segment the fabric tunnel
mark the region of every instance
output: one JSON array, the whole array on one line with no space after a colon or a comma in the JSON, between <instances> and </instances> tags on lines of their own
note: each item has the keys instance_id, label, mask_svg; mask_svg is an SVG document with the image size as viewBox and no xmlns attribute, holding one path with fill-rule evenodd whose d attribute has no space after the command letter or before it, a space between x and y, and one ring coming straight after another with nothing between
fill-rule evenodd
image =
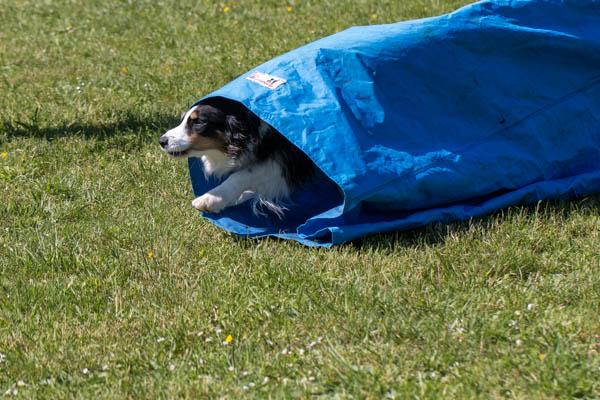
<instances>
[{"instance_id":1,"label":"fabric tunnel","mask_svg":"<svg viewBox=\"0 0 600 400\"><path fill-rule=\"evenodd\" d=\"M259 66L198 101L221 96L241 103L303 151L319 168L318 177L293 193L285 218L253 215L248 201L217 214L204 213L211 222L234 234L251 237L274 236L313 246L331 246L379 232L407 230L435 222L446 222L480 216L511 205L548 199L581 196L600 191L600 0L489 0L475 3L443 16L384 25L354 27L288 52ZM199 196L219 183L205 178L200 160L191 157L188 166L194 191Z\"/></svg>"}]
</instances>

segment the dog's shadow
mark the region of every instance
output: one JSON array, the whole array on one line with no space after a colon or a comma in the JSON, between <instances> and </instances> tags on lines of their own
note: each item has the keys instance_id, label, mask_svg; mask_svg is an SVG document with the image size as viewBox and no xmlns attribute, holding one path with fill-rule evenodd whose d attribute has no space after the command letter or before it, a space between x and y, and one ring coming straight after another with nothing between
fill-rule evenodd
<instances>
[{"instance_id":1,"label":"dog's shadow","mask_svg":"<svg viewBox=\"0 0 600 400\"><path fill-rule=\"evenodd\" d=\"M106 122L88 123L75 120L67 123L57 124L40 123L34 115L29 121L15 120L3 121L0 126L0 140L3 138L7 140L22 138L40 138L49 140L68 137L74 137L102 139L109 139L129 133L144 133L151 134L162 133L167 129L177 124L179 120L175 115L153 114L151 118L143 113L136 113L129 111L123 111L110 118Z\"/></svg>"}]
</instances>

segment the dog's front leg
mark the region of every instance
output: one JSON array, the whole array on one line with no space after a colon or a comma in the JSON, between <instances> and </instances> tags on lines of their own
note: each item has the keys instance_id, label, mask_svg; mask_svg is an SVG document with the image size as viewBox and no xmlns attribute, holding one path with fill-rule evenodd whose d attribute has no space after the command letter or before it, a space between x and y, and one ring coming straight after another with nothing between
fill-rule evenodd
<instances>
[{"instance_id":1,"label":"dog's front leg","mask_svg":"<svg viewBox=\"0 0 600 400\"><path fill-rule=\"evenodd\" d=\"M201 211L205 211L217 213L227 207L241 203L257 195L270 200L288 196L289 189L281 171L281 167L275 162L271 161L267 161L233 173L221 184L193 201L192 206Z\"/></svg>"},{"instance_id":2,"label":"dog's front leg","mask_svg":"<svg viewBox=\"0 0 600 400\"><path fill-rule=\"evenodd\" d=\"M235 204L246 189L245 175L243 171L239 171L232 174L223 182L219 185L203 195L198 197L192 201L192 207L198 209L196 210L214 213L218 213L227 207Z\"/></svg>"}]
</instances>

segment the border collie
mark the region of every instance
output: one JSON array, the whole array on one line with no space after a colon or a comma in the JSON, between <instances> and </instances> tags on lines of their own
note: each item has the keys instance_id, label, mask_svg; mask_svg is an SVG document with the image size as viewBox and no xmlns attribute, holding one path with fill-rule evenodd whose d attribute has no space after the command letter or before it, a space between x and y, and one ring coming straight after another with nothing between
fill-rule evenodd
<instances>
[{"instance_id":1,"label":"border collie","mask_svg":"<svg viewBox=\"0 0 600 400\"><path fill-rule=\"evenodd\" d=\"M184 113L181 123L161 136L158 141L164 152L175 158L198 157L203 164L205 176L223 180L218 186L192 201L192 206L198 210L214 213L220 213L224 208L252 200L252 210L257 215L264 215L268 210L281 219L286 209L285 202L295 188L309 179L314 173L314 165L310 159L272 127L264 122L238 102L217 97L204 100Z\"/></svg>"}]
</instances>

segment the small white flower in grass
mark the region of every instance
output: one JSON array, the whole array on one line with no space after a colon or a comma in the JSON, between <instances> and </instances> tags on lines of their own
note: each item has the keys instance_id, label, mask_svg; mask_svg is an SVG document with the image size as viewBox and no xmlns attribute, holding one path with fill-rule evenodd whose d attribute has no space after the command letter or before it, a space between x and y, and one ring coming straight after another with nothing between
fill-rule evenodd
<instances>
[{"instance_id":1,"label":"small white flower in grass","mask_svg":"<svg viewBox=\"0 0 600 400\"><path fill-rule=\"evenodd\" d=\"M431 371L428 373L428 377L431 379L436 379L438 378L438 374L437 371Z\"/></svg>"},{"instance_id":2,"label":"small white flower in grass","mask_svg":"<svg viewBox=\"0 0 600 400\"><path fill-rule=\"evenodd\" d=\"M158 338L157 338L156 342L159 343L160 343L166 340L165 339L164 337L160 337Z\"/></svg>"},{"instance_id":3,"label":"small white flower in grass","mask_svg":"<svg viewBox=\"0 0 600 400\"><path fill-rule=\"evenodd\" d=\"M521 314L522 313L518 310L513 313L517 316L520 316Z\"/></svg>"},{"instance_id":4,"label":"small white flower in grass","mask_svg":"<svg viewBox=\"0 0 600 400\"><path fill-rule=\"evenodd\" d=\"M86 375L90 373L88 372L90 372L88 368L83 368L82 371L83 374Z\"/></svg>"},{"instance_id":5,"label":"small white flower in grass","mask_svg":"<svg viewBox=\"0 0 600 400\"><path fill-rule=\"evenodd\" d=\"M2 353L0 353L0 363L4 362L6 358L6 355Z\"/></svg>"},{"instance_id":6,"label":"small white flower in grass","mask_svg":"<svg viewBox=\"0 0 600 400\"><path fill-rule=\"evenodd\" d=\"M242 374L243 377L245 377L249 375L250 373L247 371L243 371Z\"/></svg>"},{"instance_id":7,"label":"small white flower in grass","mask_svg":"<svg viewBox=\"0 0 600 400\"><path fill-rule=\"evenodd\" d=\"M198 363L199 365L203 365L205 364L205 360L201 358L198 359Z\"/></svg>"},{"instance_id":8,"label":"small white flower in grass","mask_svg":"<svg viewBox=\"0 0 600 400\"><path fill-rule=\"evenodd\" d=\"M308 379L310 382L315 381L315 377L313 376L309 376Z\"/></svg>"},{"instance_id":9,"label":"small white flower in grass","mask_svg":"<svg viewBox=\"0 0 600 400\"><path fill-rule=\"evenodd\" d=\"M174 364L170 364L168 367L168 370L172 372L176 369L176 366Z\"/></svg>"},{"instance_id":10,"label":"small white flower in grass","mask_svg":"<svg viewBox=\"0 0 600 400\"><path fill-rule=\"evenodd\" d=\"M289 354L290 351L286 348L284 348L281 352L282 355L286 355Z\"/></svg>"},{"instance_id":11,"label":"small white flower in grass","mask_svg":"<svg viewBox=\"0 0 600 400\"><path fill-rule=\"evenodd\" d=\"M515 342L515 344L518 348L519 347L523 345L523 341L521 339L517 339Z\"/></svg>"},{"instance_id":12,"label":"small white flower in grass","mask_svg":"<svg viewBox=\"0 0 600 400\"><path fill-rule=\"evenodd\" d=\"M242 390L246 391L250 388L248 386L244 385L242 388Z\"/></svg>"},{"instance_id":13,"label":"small white flower in grass","mask_svg":"<svg viewBox=\"0 0 600 400\"><path fill-rule=\"evenodd\" d=\"M103 364L105 365L102 365L101 370L103 371L107 371L109 370L109 366L107 364Z\"/></svg>"},{"instance_id":14,"label":"small white flower in grass","mask_svg":"<svg viewBox=\"0 0 600 400\"><path fill-rule=\"evenodd\" d=\"M450 335L457 339L457 340L462 341L466 332L465 328L462 325L463 321L459 319L455 319L451 324L449 324L447 328Z\"/></svg>"},{"instance_id":15,"label":"small white flower in grass","mask_svg":"<svg viewBox=\"0 0 600 400\"><path fill-rule=\"evenodd\" d=\"M303 348L299 348L301 349L298 349L298 354L301 356L303 356L305 352L305 350Z\"/></svg>"},{"instance_id":16,"label":"small white flower in grass","mask_svg":"<svg viewBox=\"0 0 600 400\"><path fill-rule=\"evenodd\" d=\"M19 387L23 387L27 385L26 384L23 380L19 380L16 385Z\"/></svg>"},{"instance_id":17,"label":"small white flower in grass","mask_svg":"<svg viewBox=\"0 0 600 400\"><path fill-rule=\"evenodd\" d=\"M533 311L535 309L536 305L532 303L531 303L527 305L527 310L529 311Z\"/></svg>"},{"instance_id":18,"label":"small white flower in grass","mask_svg":"<svg viewBox=\"0 0 600 400\"><path fill-rule=\"evenodd\" d=\"M233 366L229 366L228 369L228 371L232 372L236 370L235 369Z\"/></svg>"},{"instance_id":19,"label":"small white flower in grass","mask_svg":"<svg viewBox=\"0 0 600 400\"><path fill-rule=\"evenodd\" d=\"M251 389L252 388L256 386L254 382L249 382L248 385Z\"/></svg>"},{"instance_id":20,"label":"small white flower in grass","mask_svg":"<svg viewBox=\"0 0 600 400\"><path fill-rule=\"evenodd\" d=\"M264 377L264 380L263 378L262 384L267 384L269 381L269 377Z\"/></svg>"},{"instance_id":21,"label":"small white flower in grass","mask_svg":"<svg viewBox=\"0 0 600 400\"><path fill-rule=\"evenodd\" d=\"M48 378L46 379L42 379L40 382L41 385L52 385L54 382L52 378Z\"/></svg>"}]
</instances>

